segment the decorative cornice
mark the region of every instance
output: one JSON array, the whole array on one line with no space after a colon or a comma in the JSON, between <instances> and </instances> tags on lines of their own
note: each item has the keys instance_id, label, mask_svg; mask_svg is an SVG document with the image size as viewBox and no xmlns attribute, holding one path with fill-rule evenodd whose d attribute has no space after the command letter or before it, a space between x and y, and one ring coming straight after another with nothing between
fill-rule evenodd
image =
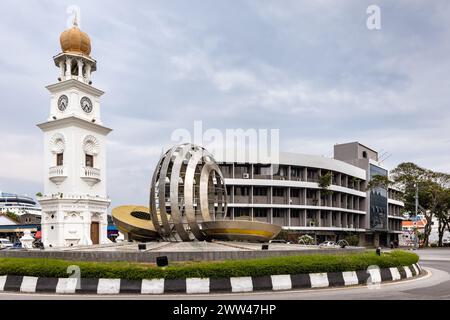
<instances>
[{"instance_id":1,"label":"decorative cornice","mask_svg":"<svg viewBox=\"0 0 450 320\"><path fill-rule=\"evenodd\" d=\"M67 117L42 123L37 125L42 131L45 131L54 129L58 129L66 127L69 125L91 130L98 133L106 135L110 133L112 129L83 119L75 116Z\"/></svg>"},{"instance_id":2,"label":"decorative cornice","mask_svg":"<svg viewBox=\"0 0 450 320\"><path fill-rule=\"evenodd\" d=\"M69 79L64 81L63 81L50 85L46 86L46 90L47 88L52 94L58 91L71 89L72 88L76 88L85 92L92 95L92 96L99 97L103 95L104 91L98 89L90 85L84 83L75 79Z\"/></svg>"}]
</instances>

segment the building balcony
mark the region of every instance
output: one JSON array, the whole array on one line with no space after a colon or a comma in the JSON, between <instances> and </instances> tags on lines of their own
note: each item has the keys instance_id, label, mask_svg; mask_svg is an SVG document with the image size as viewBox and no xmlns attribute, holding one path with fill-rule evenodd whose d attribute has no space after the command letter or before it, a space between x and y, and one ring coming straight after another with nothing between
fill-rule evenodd
<instances>
[{"instance_id":1,"label":"building balcony","mask_svg":"<svg viewBox=\"0 0 450 320\"><path fill-rule=\"evenodd\" d=\"M67 172L65 167L63 166L55 166L49 168L49 179L54 183L58 185L60 185L67 177Z\"/></svg>"},{"instance_id":2,"label":"building balcony","mask_svg":"<svg viewBox=\"0 0 450 320\"><path fill-rule=\"evenodd\" d=\"M92 186L101 181L101 173L100 169L91 167L82 167L81 174L81 178L87 183L91 186Z\"/></svg>"}]
</instances>

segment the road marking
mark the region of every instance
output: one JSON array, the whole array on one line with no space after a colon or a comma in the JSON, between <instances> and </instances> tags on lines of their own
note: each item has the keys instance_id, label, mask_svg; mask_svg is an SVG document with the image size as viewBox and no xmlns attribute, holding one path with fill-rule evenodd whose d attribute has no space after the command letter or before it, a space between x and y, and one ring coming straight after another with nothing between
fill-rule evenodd
<instances>
[{"instance_id":1,"label":"road marking","mask_svg":"<svg viewBox=\"0 0 450 320\"><path fill-rule=\"evenodd\" d=\"M110 279L100 278L98 283L97 290L97 294L119 294L120 292L120 279Z\"/></svg>"},{"instance_id":2,"label":"road marking","mask_svg":"<svg viewBox=\"0 0 450 320\"><path fill-rule=\"evenodd\" d=\"M44 298L49 297L55 298L60 297L64 298L64 297L77 299L88 298L96 299L105 298L115 298L120 299L141 297L144 298L149 298L150 296L122 294L118 295L103 295L105 296L88 294L69 294L65 295L57 294L38 293L28 294L13 292L1 292L0 296L27 296ZM326 292L350 290L357 290L367 288L369 287L365 285L360 286L337 287L333 288L309 289L290 290L289 293L294 293ZM426 273L426 275L406 280L387 282L383 282L379 285L383 287L408 284L413 282L425 280L429 278L433 275L432 268L423 267L423 269ZM238 296L243 293L222 293L220 294L193 294L188 297L202 297L206 298L210 297L231 296ZM245 295L277 295L286 294L286 292L280 291L268 291L264 292L252 291L254 292L245 293ZM159 294L157 295L153 295L150 297L167 299L169 295ZM174 294L169 297L187 297L187 294ZM442 270L435 269L444 272ZM163 280L162 278L157 280Z\"/></svg>"},{"instance_id":3,"label":"road marking","mask_svg":"<svg viewBox=\"0 0 450 320\"><path fill-rule=\"evenodd\" d=\"M344 278L345 286L357 285L358 284L358 280L357 273L354 271L348 271L342 273Z\"/></svg>"},{"instance_id":4,"label":"road marking","mask_svg":"<svg viewBox=\"0 0 450 320\"><path fill-rule=\"evenodd\" d=\"M404 269L406 273L406 277L409 278L413 277L411 270L410 271L409 267L405 266L402 268Z\"/></svg>"},{"instance_id":5,"label":"road marking","mask_svg":"<svg viewBox=\"0 0 450 320\"><path fill-rule=\"evenodd\" d=\"M401 280L401 276L399 272L397 267L391 267L393 268L389 268L392 276L392 280L394 281L399 280Z\"/></svg>"},{"instance_id":6,"label":"road marking","mask_svg":"<svg viewBox=\"0 0 450 320\"><path fill-rule=\"evenodd\" d=\"M253 286L252 277L230 277L230 280L232 288L232 292L252 292L253 290Z\"/></svg>"},{"instance_id":7,"label":"road marking","mask_svg":"<svg viewBox=\"0 0 450 320\"><path fill-rule=\"evenodd\" d=\"M311 273L310 275L311 287L314 288L328 287L329 285L329 283L327 273Z\"/></svg>"},{"instance_id":8,"label":"road marking","mask_svg":"<svg viewBox=\"0 0 450 320\"><path fill-rule=\"evenodd\" d=\"M38 277L36 277L24 276L21 284L20 291L20 292L29 293L34 293L36 292L36 288Z\"/></svg>"},{"instance_id":9,"label":"road marking","mask_svg":"<svg viewBox=\"0 0 450 320\"><path fill-rule=\"evenodd\" d=\"M271 275L273 290L288 290L292 289L292 283L290 275Z\"/></svg>"},{"instance_id":10,"label":"road marking","mask_svg":"<svg viewBox=\"0 0 450 320\"><path fill-rule=\"evenodd\" d=\"M155 279L149 280L146 279L142 280L141 294L163 294L164 292L164 279Z\"/></svg>"},{"instance_id":11,"label":"road marking","mask_svg":"<svg viewBox=\"0 0 450 320\"><path fill-rule=\"evenodd\" d=\"M210 291L210 279L208 278L187 278L186 281L186 293L190 294L201 293L209 293Z\"/></svg>"},{"instance_id":12,"label":"road marking","mask_svg":"<svg viewBox=\"0 0 450 320\"><path fill-rule=\"evenodd\" d=\"M0 291L3 291L4 290L4 286L6 282L6 277L8 276L0 276Z\"/></svg>"}]
</instances>

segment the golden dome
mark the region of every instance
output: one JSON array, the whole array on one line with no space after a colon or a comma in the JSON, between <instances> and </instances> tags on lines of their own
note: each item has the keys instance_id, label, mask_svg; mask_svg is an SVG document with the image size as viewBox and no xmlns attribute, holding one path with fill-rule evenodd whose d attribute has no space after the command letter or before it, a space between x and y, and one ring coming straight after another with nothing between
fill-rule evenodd
<instances>
[{"instance_id":1,"label":"golden dome","mask_svg":"<svg viewBox=\"0 0 450 320\"><path fill-rule=\"evenodd\" d=\"M85 33L80 30L76 24L71 28L66 30L61 34L60 38L60 42L61 48L63 52L70 52L81 53L89 56L91 49L91 45L89 36Z\"/></svg>"}]
</instances>

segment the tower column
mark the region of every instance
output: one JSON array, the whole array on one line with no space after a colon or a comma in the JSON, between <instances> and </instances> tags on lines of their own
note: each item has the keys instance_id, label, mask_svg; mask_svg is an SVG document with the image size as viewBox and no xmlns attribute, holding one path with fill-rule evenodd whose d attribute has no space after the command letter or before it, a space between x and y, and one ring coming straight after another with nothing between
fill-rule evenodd
<instances>
[{"instance_id":1,"label":"tower column","mask_svg":"<svg viewBox=\"0 0 450 320\"><path fill-rule=\"evenodd\" d=\"M91 78L91 65L90 63L86 63L85 74L86 82L87 80L88 84Z\"/></svg>"},{"instance_id":2,"label":"tower column","mask_svg":"<svg viewBox=\"0 0 450 320\"><path fill-rule=\"evenodd\" d=\"M79 81L83 81L83 63L82 59L77 59L78 71L78 79Z\"/></svg>"},{"instance_id":3,"label":"tower column","mask_svg":"<svg viewBox=\"0 0 450 320\"><path fill-rule=\"evenodd\" d=\"M62 81L65 75L65 64L63 60L62 60L59 62L60 74L61 79Z\"/></svg>"},{"instance_id":4,"label":"tower column","mask_svg":"<svg viewBox=\"0 0 450 320\"><path fill-rule=\"evenodd\" d=\"M72 58L68 57L66 59L66 68L65 72L66 78L70 78L71 74L71 66Z\"/></svg>"}]
</instances>

